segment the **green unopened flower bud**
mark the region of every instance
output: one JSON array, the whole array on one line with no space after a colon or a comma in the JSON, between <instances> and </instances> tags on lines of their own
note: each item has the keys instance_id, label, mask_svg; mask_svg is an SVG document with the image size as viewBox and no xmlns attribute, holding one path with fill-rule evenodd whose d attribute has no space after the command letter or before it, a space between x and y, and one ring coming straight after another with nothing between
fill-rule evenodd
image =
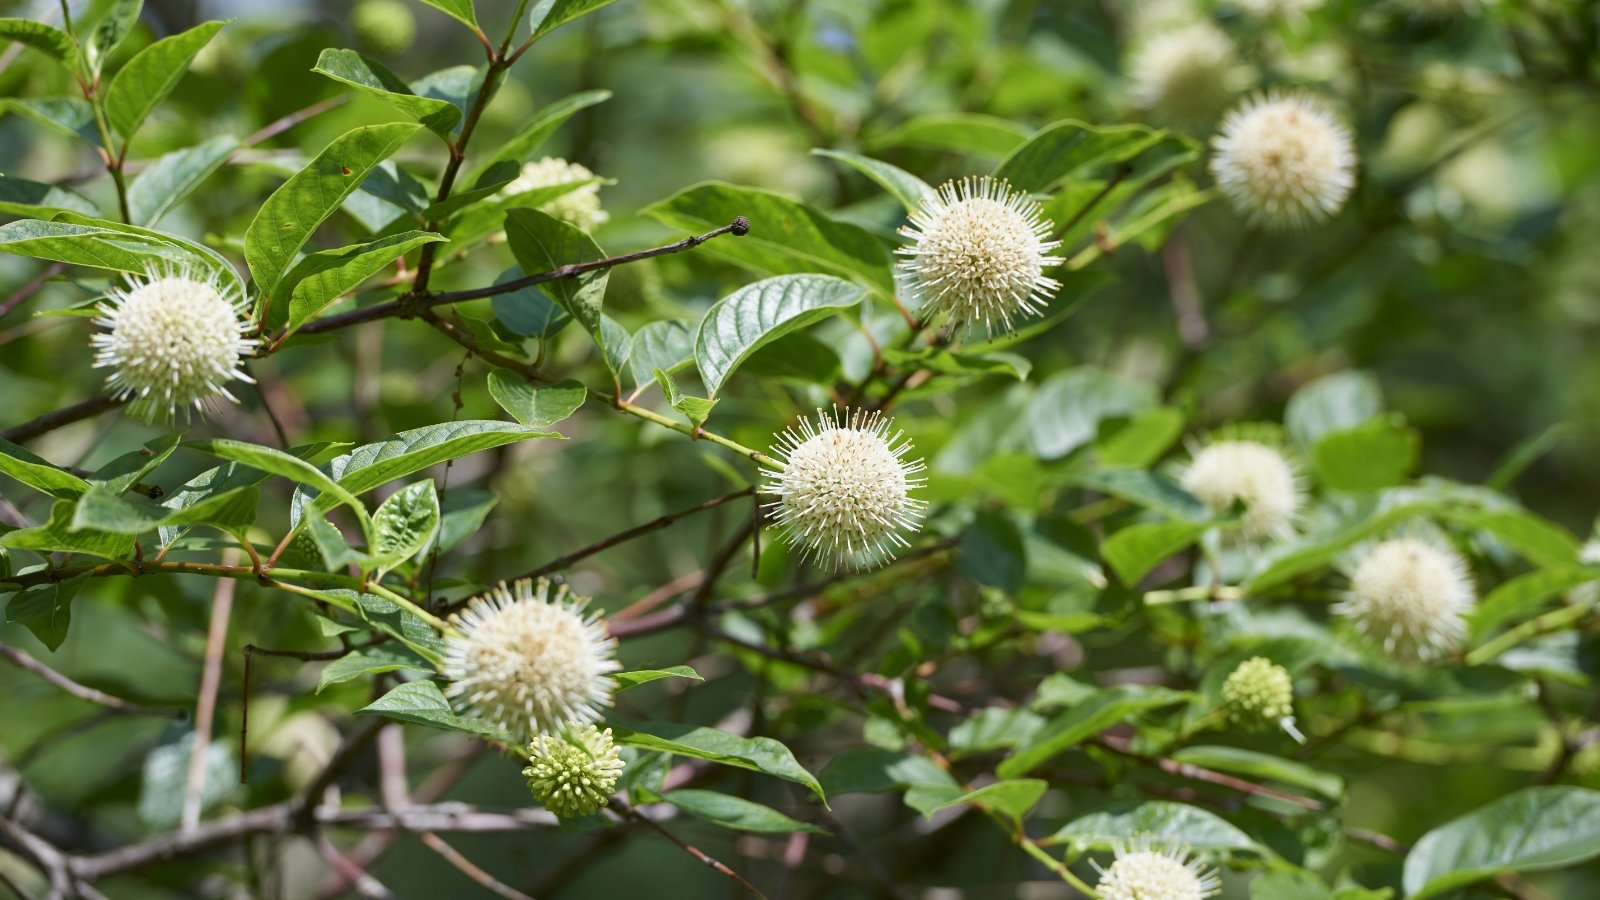
<instances>
[{"instance_id":1,"label":"green unopened flower bud","mask_svg":"<svg viewBox=\"0 0 1600 900\"><path fill-rule=\"evenodd\" d=\"M376 55L398 55L412 49L416 36L416 22L408 5L402 0L362 0L352 11L351 24L362 45Z\"/></svg>"},{"instance_id":2,"label":"green unopened flower bud","mask_svg":"<svg viewBox=\"0 0 1600 900\"><path fill-rule=\"evenodd\" d=\"M593 814L608 802L614 792L617 780L625 765L613 743L611 729L600 731L591 724L574 729L570 735L537 735L530 744L528 751L531 765L523 770L535 798L554 814L566 818Z\"/></svg>"},{"instance_id":3,"label":"green unopened flower bud","mask_svg":"<svg viewBox=\"0 0 1600 900\"><path fill-rule=\"evenodd\" d=\"M1287 670L1263 657L1254 657L1242 663L1228 676L1222 688L1222 695L1231 721L1242 727L1253 730L1281 727L1298 740L1304 740L1294 726L1293 713L1293 689L1292 680Z\"/></svg>"}]
</instances>

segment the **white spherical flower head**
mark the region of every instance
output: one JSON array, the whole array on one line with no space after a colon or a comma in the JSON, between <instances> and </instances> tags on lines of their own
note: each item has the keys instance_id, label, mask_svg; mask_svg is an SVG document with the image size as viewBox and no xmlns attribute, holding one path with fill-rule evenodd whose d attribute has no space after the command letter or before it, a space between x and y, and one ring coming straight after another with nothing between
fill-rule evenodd
<instances>
[{"instance_id":1,"label":"white spherical flower head","mask_svg":"<svg viewBox=\"0 0 1600 900\"><path fill-rule=\"evenodd\" d=\"M523 769L533 796L550 811L563 818L592 815L609 802L625 764L613 742L611 729L599 730L592 724L586 724L565 735L536 735L528 747L529 766Z\"/></svg>"},{"instance_id":2,"label":"white spherical flower head","mask_svg":"<svg viewBox=\"0 0 1600 900\"><path fill-rule=\"evenodd\" d=\"M893 557L896 548L910 546L902 533L917 530L926 502L910 497L908 492L924 485L918 474L926 468L923 462L904 459L913 447L902 431L891 432L892 422L876 412L835 410L832 414L820 410L817 426L804 419L797 430L786 430L772 450L783 461L782 471L769 473L764 491L780 498L769 507L786 530L790 544L802 548L802 558L814 558L828 568L855 567L866 568Z\"/></svg>"},{"instance_id":3,"label":"white spherical flower head","mask_svg":"<svg viewBox=\"0 0 1600 900\"><path fill-rule=\"evenodd\" d=\"M232 379L252 381L240 368L241 359L258 343L247 336L252 326L244 314L242 298L230 299L215 281L197 276L182 268L129 277L127 284L111 289L95 323L106 330L90 338L96 350L94 366L114 369L106 381L116 397L130 401L129 412L143 419L188 417L191 409L202 412L218 396L238 402L225 386Z\"/></svg>"},{"instance_id":4,"label":"white spherical flower head","mask_svg":"<svg viewBox=\"0 0 1600 900\"><path fill-rule=\"evenodd\" d=\"M581 182L585 183L555 197L537 207L541 211L585 231L590 231L609 220L609 214L601 208L599 185L593 172L580 164L553 157L545 157L535 162L529 162L524 165L519 176L502 188L501 195L508 197L540 189Z\"/></svg>"},{"instance_id":5,"label":"white spherical flower head","mask_svg":"<svg viewBox=\"0 0 1600 900\"><path fill-rule=\"evenodd\" d=\"M517 736L549 733L598 719L597 708L609 705L614 683L610 675L621 667L614 658L616 642L597 612L583 613L590 598L571 595L563 584L551 598L550 583L542 578L535 584L527 579L516 582L510 589L503 583L474 600L452 619L461 634L446 636L441 671L450 683L446 693L465 709L497 728Z\"/></svg>"},{"instance_id":6,"label":"white spherical flower head","mask_svg":"<svg viewBox=\"0 0 1600 900\"><path fill-rule=\"evenodd\" d=\"M1278 450L1256 441L1229 440L1211 443L1198 451L1181 477L1182 486L1214 512L1223 513L1237 503L1243 503L1244 513L1239 532L1246 541L1282 539L1293 533L1293 523L1302 503L1302 494L1294 468Z\"/></svg>"},{"instance_id":7,"label":"white spherical flower head","mask_svg":"<svg viewBox=\"0 0 1600 900\"><path fill-rule=\"evenodd\" d=\"M1190 858L1187 847L1154 850L1148 835L1139 835L1115 848L1115 860L1109 868L1101 869L1095 864L1101 874L1095 889L1102 900L1203 900L1220 892L1221 883L1219 877L1196 860Z\"/></svg>"},{"instance_id":8,"label":"white spherical flower head","mask_svg":"<svg viewBox=\"0 0 1600 900\"><path fill-rule=\"evenodd\" d=\"M1063 259L1049 255L1061 242L1049 239L1054 227L1037 202L1000 180L984 177L953 180L925 197L899 233L911 242L896 251L909 258L900 263L907 287L921 300L926 316L969 331L981 323L990 334L1012 330L1012 319L1038 315L1062 284L1042 274L1046 268L1059 265Z\"/></svg>"},{"instance_id":9,"label":"white spherical flower head","mask_svg":"<svg viewBox=\"0 0 1600 900\"><path fill-rule=\"evenodd\" d=\"M1234 45L1223 31L1209 21L1200 21L1156 33L1141 44L1130 60L1129 71L1134 102L1160 119L1181 124L1208 124L1228 106L1239 85L1240 67Z\"/></svg>"},{"instance_id":10,"label":"white spherical flower head","mask_svg":"<svg viewBox=\"0 0 1600 900\"><path fill-rule=\"evenodd\" d=\"M1354 186L1356 157L1351 131L1321 101L1302 93L1273 93L1252 98L1227 114L1214 141L1210 170L1237 209L1251 219L1275 228L1295 228L1338 212Z\"/></svg>"},{"instance_id":11,"label":"white spherical flower head","mask_svg":"<svg viewBox=\"0 0 1600 900\"><path fill-rule=\"evenodd\" d=\"M1362 556L1351 577L1350 589L1333 611L1348 620L1369 639L1380 642L1387 653L1399 659L1433 659L1447 654L1459 645L1467 629L1463 617L1473 606L1475 597L1468 566L1458 554L1421 539L1408 537L1379 542Z\"/></svg>"}]
</instances>

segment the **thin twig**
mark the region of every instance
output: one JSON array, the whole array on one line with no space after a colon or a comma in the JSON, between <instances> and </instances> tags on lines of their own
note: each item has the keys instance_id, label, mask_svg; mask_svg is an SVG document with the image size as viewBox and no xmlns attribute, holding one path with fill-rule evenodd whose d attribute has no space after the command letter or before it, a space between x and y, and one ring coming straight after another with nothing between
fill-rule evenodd
<instances>
[{"instance_id":1,"label":"thin twig","mask_svg":"<svg viewBox=\"0 0 1600 900\"><path fill-rule=\"evenodd\" d=\"M684 518L754 494L754 488L746 488L716 497L696 505L663 515L640 525L630 528L548 562L518 577L523 578L534 578L568 568L575 563L603 551L657 530L663 529Z\"/></svg>"},{"instance_id":2,"label":"thin twig","mask_svg":"<svg viewBox=\"0 0 1600 900\"><path fill-rule=\"evenodd\" d=\"M49 279L63 272L66 268L66 264L57 262L47 267L31 281L25 285L4 301L0 303L0 318L4 317L33 295L38 292Z\"/></svg>"},{"instance_id":3,"label":"thin twig","mask_svg":"<svg viewBox=\"0 0 1600 900\"><path fill-rule=\"evenodd\" d=\"M15 443L21 443L61 427L86 419L122 405L123 400L103 393L78 403L40 416L28 422L0 431L0 437Z\"/></svg>"},{"instance_id":4,"label":"thin twig","mask_svg":"<svg viewBox=\"0 0 1600 900\"><path fill-rule=\"evenodd\" d=\"M749 894L762 900L768 900L763 893L733 869L679 838L654 820L642 815L635 809L619 799L614 798L609 804L609 808L625 819L643 824L651 828L697 860L730 879Z\"/></svg>"},{"instance_id":5,"label":"thin twig","mask_svg":"<svg viewBox=\"0 0 1600 900\"><path fill-rule=\"evenodd\" d=\"M4 644L0 644L0 656L18 667L37 675L54 686L78 698L120 713L180 718L186 713L182 709L153 707L126 700L74 681L41 662L23 650Z\"/></svg>"},{"instance_id":6,"label":"thin twig","mask_svg":"<svg viewBox=\"0 0 1600 900\"><path fill-rule=\"evenodd\" d=\"M533 898L504 884L482 868L476 865L432 832L424 831L417 835L421 842L458 870L483 888L498 896L512 900L535 900Z\"/></svg>"},{"instance_id":7,"label":"thin twig","mask_svg":"<svg viewBox=\"0 0 1600 900\"><path fill-rule=\"evenodd\" d=\"M221 676L222 664L236 584L234 579L219 579L215 587L196 708L195 723L183 800L180 829L188 832L198 826L202 809L212 728ZM222 554L222 563L232 565L238 555L230 549Z\"/></svg>"}]
</instances>

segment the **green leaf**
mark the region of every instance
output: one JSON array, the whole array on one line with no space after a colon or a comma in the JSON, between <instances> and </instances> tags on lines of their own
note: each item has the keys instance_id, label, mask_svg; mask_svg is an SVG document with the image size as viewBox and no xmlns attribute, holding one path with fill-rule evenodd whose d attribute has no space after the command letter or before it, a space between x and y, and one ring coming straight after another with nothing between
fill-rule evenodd
<instances>
[{"instance_id":1,"label":"green leaf","mask_svg":"<svg viewBox=\"0 0 1600 900\"><path fill-rule=\"evenodd\" d=\"M152 227L170 210L190 195L208 178L223 165L240 145L237 139L230 135L221 135L195 146L167 153L154 161L129 183L127 196L131 218L134 222Z\"/></svg>"},{"instance_id":2,"label":"green leaf","mask_svg":"<svg viewBox=\"0 0 1600 900\"><path fill-rule=\"evenodd\" d=\"M245 232L245 255L261 298L273 297L278 282L312 233L363 182L369 171L413 136L420 126L408 122L359 127L335 139L314 159L269 196Z\"/></svg>"},{"instance_id":3,"label":"green leaf","mask_svg":"<svg viewBox=\"0 0 1600 900\"><path fill-rule=\"evenodd\" d=\"M143 5L143 0L114 0L93 32L86 50L87 59L91 72L97 75L101 70L106 59L114 52L136 25Z\"/></svg>"},{"instance_id":4,"label":"green leaf","mask_svg":"<svg viewBox=\"0 0 1600 900\"><path fill-rule=\"evenodd\" d=\"M1600 792L1571 786L1532 787L1508 795L1426 833L1413 847L1404 860L1403 884L1410 900L1436 896L1501 873L1523 873L1566 867L1600 856Z\"/></svg>"},{"instance_id":5,"label":"green leaf","mask_svg":"<svg viewBox=\"0 0 1600 900\"><path fill-rule=\"evenodd\" d=\"M498 502L498 496L491 491L451 489L441 502L442 510L441 524L437 538L440 553L447 552L475 533Z\"/></svg>"},{"instance_id":6,"label":"green leaf","mask_svg":"<svg viewBox=\"0 0 1600 900\"><path fill-rule=\"evenodd\" d=\"M98 146L102 143L95 120L93 108L87 101L77 97L48 97L44 98L0 98L0 110L10 110L69 139L77 139Z\"/></svg>"},{"instance_id":7,"label":"green leaf","mask_svg":"<svg viewBox=\"0 0 1600 900\"><path fill-rule=\"evenodd\" d=\"M635 384L641 386L653 380L655 368L672 375L693 362L694 336L694 321L686 319L670 319L647 323L634 334L628 362Z\"/></svg>"},{"instance_id":8,"label":"green leaf","mask_svg":"<svg viewBox=\"0 0 1600 900\"><path fill-rule=\"evenodd\" d=\"M617 744L705 760L767 774L805 786L826 802L820 783L795 760L790 750L780 742L766 737L746 738L708 727L674 723L645 722L639 723L611 724Z\"/></svg>"},{"instance_id":9,"label":"green leaf","mask_svg":"<svg viewBox=\"0 0 1600 900\"><path fill-rule=\"evenodd\" d=\"M90 488L89 482L52 464L22 447L0 438L0 473L10 477L21 483L58 499L74 500Z\"/></svg>"},{"instance_id":10,"label":"green leaf","mask_svg":"<svg viewBox=\"0 0 1600 900\"><path fill-rule=\"evenodd\" d=\"M904 147L969 154L997 158L1007 156L1028 139L1030 133L1026 127L1001 117L977 114L955 113L938 113L914 117L885 135L869 140L869 146L874 149L889 147Z\"/></svg>"},{"instance_id":11,"label":"green leaf","mask_svg":"<svg viewBox=\"0 0 1600 900\"><path fill-rule=\"evenodd\" d=\"M497 320L507 330L518 337L536 337L546 341L558 334L571 320L571 316L536 286L526 286L513 291L495 295L491 300L491 307ZM496 286L525 277L520 268L512 267L495 280Z\"/></svg>"},{"instance_id":12,"label":"green leaf","mask_svg":"<svg viewBox=\"0 0 1600 900\"><path fill-rule=\"evenodd\" d=\"M361 446L330 463L341 487L356 496L433 465L485 450L532 438L559 438L560 434L510 423L490 420L462 420L402 432L387 440Z\"/></svg>"},{"instance_id":13,"label":"green leaf","mask_svg":"<svg viewBox=\"0 0 1600 900\"><path fill-rule=\"evenodd\" d=\"M1214 523L1177 521L1134 524L1123 528L1110 536L1101 544L1101 554L1124 585L1132 587L1160 563L1188 547L1209 529L1217 527Z\"/></svg>"},{"instance_id":14,"label":"green leaf","mask_svg":"<svg viewBox=\"0 0 1600 900\"><path fill-rule=\"evenodd\" d=\"M1027 192L1044 192L1068 177L1080 177L1095 167L1127 161L1161 141L1166 133L1141 125L1121 125L1097 126L1067 119L1050 125L1037 132L1016 148L996 169L995 176L1008 181L1017 189Z\"/></svg>"},{"instance_id":15,"label":"green leaf","mask_svg":"<svg viewBox=\"0 0 1600 900\"><path fill-rule=\"evenodd\" d=\"M440 522L440 507L434 481L422 480L397 491L383 502L373 516L373 546L369 551L376 563L378 577L409 559L423 549L432 538Z\"/></svg>"},{"instance_id":16,"label":"green leaf","mask_svg":"<svg viewBox=\"0 0 1600 900\"><path fill-rule=\"evenodd\" d=\"M882 792L905 789L917 785L934 785L959 789L953 777L925 756L876 748L860 748L847 751L833 758L821 773L820 782L829 795L864 792Z\"/></svg>"},{"instance_id":17,"label":"green leaf","mask_svg":"<svg viewBox=\"0 0 1600 900\"><path fill-rule=\"evenodd\" d=\"M702 427L717 402L716 400L684 395L673 378L660 368L654 370L653 375L661 387L669 405L682 414L695 429Z\"/></svg>"},{"instance_id":18,"label":"green leaf","mask_svg":"<svg viewBox=\"0 0 1600 900\"><path fill-rule=\"evenodd\" d=\"M1014 821L1020 821L1042 797L1048 788L1048 782L1040 779L1000 780L950 799L938 801L932 805L917 807L927 818L939 810L965 804L981 805L994 809Z\"/></svg>"},{"instance_id":19,"label":"green leaf","mask_svg":"<svg viewBox=\"0 0 1600 900\"><path fill-rule=\"evenodd\" d=\"M737 831L759 833L791 833L798 832L825 834L829 832L814 825L796 820L766 806L734 796L713 791L696 789L681 789L664 792L661 796L662 800L699 819Z\"/></svg>"},{"instance_id":20,"label":"green leaf","mask_svg":"<svg viewBox=\"0 0 1600 900\"><path fill-rule=\"evenodd\" d=\"M505 227L508 244L522 270L527 273L547 272L566 264L592 261L604 258L605 254L588 234L570 224L533 209L512 209L507 212ZM609 272L603 269L547 283L546 289L553 299L588 332L602 351L608 349L601 311Z\"/></svg>"},{"instance_id":21,"label":"green leaf","mask_svg":"<svg viewBox=\"0 0 1600 900\"><path fill-rule=\"evenodd\" d=\"M147 475L167 459L182 439L181 435L171 434L147 441L140 449L122 455L103 465L89 476L89 483L100 485L118 494L125 493L136 485Z\"/></svg>"},{"instance_id":22,"label":"green leaf","mask_svg":"<svg viewBox=\"0 0 1600 900\"><path fill-rule=\"evenodd\" d=\"M105 95L105 111L110 124L124 139L131 138L149 114L176 86L186 72L193 59L226 23L212 20L184 32L157 41L146 47L129 60L112 79Z\"/></svg>"},{"instance_id":23,"label":"green leaf","mask_svg":"<svg viewBox=\"0 0 1600 900\"><path fill-rule=\"evenodd\" d=\"M1125 721L1144 711L1191 700L1193 695L1168 689L1129 685L1121 685L1094 693L1063 715L1051 721L1029 742L1000 763L996 773L1003 778L1011 778L1025 774L1052 758L1115 725Z\"/></svg>"},{"instance_id":24,"label":"green leaf","mask_svg":"<svg viewBox=\"0 0 1600 900\"><path fill-rule=\"evenodd\" d=\"M443 12L460 22L476 30L477 24L474 7L472 0L419 0L425 4Z\"/></svg>"},{"instance_id":25,"label":"green leaf","mask_svg":"<svg viewBox=\"0 0 1600 900\"><path fill-rule=\"evenodd\" d=\"M1211 511L1168 476L1153 472L1126 470L1090 470L1071 474L1068 479L1072 484L1122 499L1141 507L1158 512L1169 518L1190 521L1196 521L1210 518Z\"/></svg>"},{"instance_id":26,"label":"green leaf","mask_svg":"<svg viewBox=\"0 0 1600 900\"><path fill-rule=\"evenodd\" d=\"M462 117L461 111L453 104L445 100L417 96L408 85L380 63L347 49L327 48L322 51L313 70L330 78L347 84L368 95L381 100L402 113L415 119L428 129L448 141L453 130Z\"/></svg>"},{"instance_id":27,"label":"green leaf","mask_svg":"<svg viewBox=\"0 0 1600 900\"><path fill-rule=\"evenodd\" d=\"M443 236L431 232L409 231L360 244L307 254L277 283L277 297L269 305L269 327L278 327L286 323L291 332L318 316L347 293L412 250L425 244L444 241ZM284 294L288 294L288 304L281 302Z\"/></svg>"},{"instance_id":28,"label":"green leaf","mask_svg":"<svg viewBox=\"0 0 1600 900\"><path fill-rule=\"evenodd\" d=\"M1155 392L1150 385L1125 379L1094 367L1082 366L1059 373L1042 382L1030 403L1025 419L1030 446L1041 459L1058 459L1096 439L1100 422L1107 418L1128 416L1155 405Z\"/></svg>"},{"instance_id":29,"label":"green leaf","mask_svg":"<svg viewBox=\"0 0 1600 900\"><path fill-rule=\"evenodd\" d=\"M1585 567L1564 566L1542 569L1509 579L1490 592L1466 617L1473 641L1480 640L1501 625L1534 612L1550 599L1580 585L1600 580L1594 569Z\"/></svg>"},{"instance_id":30,"label":"green leaf","mask_svg":"<svg viewBox=\"0 0 1600 900\"><path fill-rule=\"evenodd\" d=\"M1349 371L1326 376L1303 386L1290 398L1285 411L1285 427L1295 442L1304 449L1311 450L1325 434L1358 426L1383 413L1383 401L1377 379L1368 372Z\"/></svg>"},{"instance_id":31,"label":"green leaf","mask_svg":"<svg viewBox=\"0 0 1600 900\"><path fill-rule=\"evenodd\" d=\"M168 728L162 742L144 755L137 810L140 821L151 830L163 831L179 825L187 791L188 777L195 741L195 731L175 724ZM225 799L233 789L238 767L224 740L215 740L205 747L201 793L201 812L214 807Z\"/></svg>"},{"instance_id":32,"label":"green leaf","mask_svg":"<svg viewBox=\"0 0 1600 900\"><path fill-rule=\"evenodd\" d=\"M1272 781L1313 791L1331 800L1341 800L1344 795L1344 781L1339 776L1319 771L1310 766L1274 755L1228 746L1199 745L1184 748L1172 755L1176 761L1260 780Z\"/></svg>"},{"instance_id":33,"label":"green leaf","mask_svg":"<svg viewBox=\"0 0 1600 900\"><path fill-rule=\"evenodd\" d=\"M75 506L72 524L73 529L91 529L114 534L138 535L164 527L210 525L235 534L242 533L252 522L259 495L258 489L252 486L241 487L211 496L203 501L174 509L156 503L136 494L120 495L109 488L94 484Z\"/></svg>"},{"instance_id":34,"label":"green leaf","mask_svg":"<svg viewBox=\"0 0 1600 900\"><path fill-rule=\"evenodd\" d=\"M1024 584L1028 561L1025 540L1016 525L1009 516L999 512L980 511L972 525L963 534L955 560L956 568L961 574L977 583L997 588L1009 594L1015 594Z\"/></svg>"},{"instance_id":35,"label":"green leaf","mask_svg":"<svg viewBox=\"0 0 1600 900\"><path fill-rule=\"evenodd\" d=\"M618 691L657 680L674 677L686 678L698 681L705 681L694 669L686 665L680 665L658 670L638 670L614 673L612 677L616 683Z\"/></svg>"},{"instance_id":36,"label":"green leaf","mask_svg":"<svg viewBox=\"0 0 1600 900\"><path fill-rule=\"evenodd\" d=\"M122 560L132 558L134 550L134 539L129 535L90 530L79 530L72 527L75 503L69 500L58 500L53 506L48 521L39 526L14 530L0 534L0 547L32 550L42 553L57 552L80 553L112 560Z\"/></svg>"},{"instance_id":37,"label":"green leaf","mask_svg":"<svg viewBox=\"0 0 1600 900\"><path fill-rule=\"evenodd\" d=\"M86 572L67 580L32 586L12 596L6 608L6 623L21 624L53 653L65 640L70 624L70 603L90 575Z\"/></svg>"},{"instance_id":38,"label":"green leaf","mask_svg":"<svg viewBox=\"0 0 1600 900\"><path fill-rule=\"evenodd\" d=\"M1257 844L1241 830L1214 813L1198 807L1167 801L1149 801L1122 812L1103 811L1084 815L1065 825L1041 843L1050 844L1069 843L1079 850L1110 850L1136 835L1147 834L1159 847L1187 847L1201 851L1248 851L1258 849Z\"/></svg>"},{"instance_id":39,"label":"green leaf","mask_svg":"<svg viewBox=\"0 0 1600 900\"><path fill-rule=\"evenodd\" d=\"M405 646L436 665L440 660L443 643L439 634L429 625L413 614L389 600L375 595L358 593L347 589L311 590L308 595L355 616L401 641ZM321 520L313 517L312 524Z\"/></svg>"},{"instance_id":40,"label":"green leaf","mask_svg":"<svg viewBox=\"0 0 1600 900\"><path fill-rule=\"evenodd\" d=\"M573 115L581 110L605 101L612 96L612 92L605 90L591 90L577 93L545 106L535 113L522 127L520 131L500 146L490 158L473 171L470 181L475 183L496 163L507 160L522 163L562 124Z\"/></svg>"},{"instance_id":41,"label":"green leaf","mask_svg":"<svg viewBox=\"0 0 1600 900\"><path fill-rule=\"evenodd\" d=\"M818 148L811 150L813 154L838 160L855 169L889 192L909 212L915 211L925 199L935 194L935 189L916 176L888 163L846 151Z\"/></svg>"},{"instance_id":42,"label":"green leaf","mask_svg":"<svg viewBox=\"0 0 1600 900\"><path fill-rule=\"evenodd\" d=\"M615 0L537 0L529 14L531 32L529 40L536 41L562 25L610 4Z\"/></svg>"},{"instance_id":43,"label":"green leaf","mask_svg":"<svg viewBox=\"0 0 1600 900\"><path fill-rule=\"evenodd\" d=\"M709 394L713 398L729 376L748 356L763 345L860 303L866 292L856 284L833 277L807 274L772 277L743 287L714 304L706 313L699 326L695 341L695 359Z\"/></svg>"},{"instance_id":44,"label":"green leaf","mask_svg":"<svg viewBox=\"0 0 1600 900\"><path fill-rule=\"evenodd\" d=\"M373 675L402 670L431 671L433 667L425 660L407 650L391 647L380 646L350 654L329 662L320 675L315 693L321 693L326 687L352 680L365 675Z\"/></svg>"},{"instance_id":45,"label":"green leaf","mask_svg":"<svg viewBox=\"0 0 1600 900\"><path fill-rule=\"evenodd\" d=\"M1416 432L1381 417L1372 419L1355 427L1326 432L1317 441L1310 452L1320 483L1329 488L1356 491L1380 489L1402 483L1416 467L1420 450L1420 440Z\"/></svg>"},{"instance_id":46,"label":"green leaf","mask_svg":"<svg viewBox=\"0 0 1600 900\"><path fill-rule=\"evenodd\" d=\"M889 297L895 290L890 258L877 238L861 228L831 219L821 212L776 193L717 182L706 182L686 189L644 209L643 213L671 226L697 235L729 224L737 215L749 218L750 232L743 237L722 237L702 245L696 253L723 259L762 275L800 274L817 272L858 281Z\"/></svg>"},{"instance_id":47,"label":"green leaf","mask_svg":"<svg viewBox=\"0 0 1600 900\"><path fill-rule=\"evenodd\" d=\"M219 438L187 442L185 447L237 462L258 470L289 479L297 483L309 486L350 507L363 522L364 528L367 523L367 513L355 494L348 491L314 465L284 451L236 440Z\"/></svg>"},{"instance_id":48,"label":"green leaf","mask_svg":"<svg viewBox=\"0 0 1600 900\"><path fill-rule=\"evenodd\" d=\"M367 706L355 711L354 715L381 716L395 720L477 735L502 736L499 731L481 722L457 716L444 695L432 680L422 679L401 684Z\"/></svg>"},{"instance_id":49,"label":"green leaf","mask_svg":"<svg viewBox=\"0 0 1600 900\"><path fill-rule=\"evenodd\" d=\"M1449 509L1441 511L1442 516L1461 525L1489 532L1515 552L1537 565L1544 567L1574 565L1579 563L1579 543L1568 531L1556 524L1525 510L1513 508L1495 509Z\"/></svg>"},{"instance_id":50,"label":"green leaf","mask_svg":"<svg viewBox=\"0 0 1600 900\"><path fill-rule=\"evenodd\" d=\"M182 265L194 263L194 256L179 244L117 229L55 221L24 219L0 226L0 252L116 271L143 273L158 259Z\"/></svg>"},{"instance_id":51,"label":"green leaf","mask_svg":"<svg viewBox=\"0 0 1600 900\"><path fill-rule=\"evenodd\" d=\"M530 427L546 428L562 421L571 416L586 400L587 388L571 378L555 384L536 387L514 372L498 368L490 372L488 379L489 392L497 404L520 423Z\"/></svg>"},{"instance_id":52,"label":"green leaf","mask_svg":"<svg viewBox=\"0 0 1600 900\"><path fill-rule=\"evenodd\" d=\"M47 216L56 211L64 210L73 211L92 216L98 215L99 209L92 201L71 189L0 174L0 213L23 217Z\"/></svg>"},{"instance_id":53,"label":"green leaf","mask_svg":"<svg viewBox=\"0 0 1600 900\"><path fill-rule=\"evenodd\" d=\"M0 18L0 41L13 41L40 51L66 65L70 69L75 69L79 55L76 43L67 32L40 22L17 18Z\"/></svg>"},{"instance_id":54,"label":"green leaf","mask_svg":"<svg viewBox=\"0 0 1600 900\"><path fill-rule=\"evenodd\" d=\"M1313 873L1305 871L1277 871L1264 873L1250 882L1250 900L1330 900L1331 892L1327 885Z\"/></svg>"},{"instance_id":55,"label":"green leaf","mask_svg":"<svg viewBox=\"0 0 1600 900\"><path fill-rule=\"evenodd\" d=\"M1173 407L1162 406L1145 409L1134 413L1128 421L1108 434L1102 434L1095 442L1096 458L1102 466L1142 469L1152 465L1166 453L1182 434L1186 419L1184 411Z\"/></svg>"},{"instance_id":56,"label":"green leaf","mask_svg":"<svg viewBox=\"0 0 1600 900\"><path fill-rule=\"evenodd\" d=\"M954 353L943 347L928 347L913 351L883 348L881 352L884 361L901 368L914 367L926 369L935 373L962 376L974 376L1002 374L1024 382L1031 371L1032 362L1021 355L1003 352L994 352L978 354Z\"/></svg>"}]
</instances>

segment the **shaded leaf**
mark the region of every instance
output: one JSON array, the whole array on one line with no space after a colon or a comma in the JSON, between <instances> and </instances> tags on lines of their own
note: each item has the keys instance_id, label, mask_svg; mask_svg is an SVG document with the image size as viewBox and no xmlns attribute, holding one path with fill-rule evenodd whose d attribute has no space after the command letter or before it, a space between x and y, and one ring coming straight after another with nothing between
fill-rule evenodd
<instances>
[{"instance_id":1,"label":"shaded leaf","mask_svg":"<svg viewBox=\"0 0 1600 900\"><path fill-rule=\"evenodd\" d=\"M799 832L827 834L825 830L813 825L796 820L766 806L734 796L713 791L696 789L681 789L664 792L661 796L662 800L697 818L737 831L759 833L788 833Z\"/></svg>"},{"instance_id":2,"label":"shaded leaf","mask_svg":"<svg viewBox=\"0 0 1600 900\"><path fill-rule=\"evenodd\" d=\"M212 174L220 168L240 145L237 139L230 135L221 135L195 146L170 152L155 160L136 176L128 187L127 198L132 221L147 226L153 226L170 210L190 195Z\"/></svg>"},{"instance_id":3,"label":"shaded leaf","mask_svg":"<svg viewBox=\"0 0 1600 900\"><path fill-rule=\"evenodd\" d=\"M509 370L497 368L489 373L488 380L489 392L498 405L524 426L545 428L565 420L584 404L588 390L581 383L570 379L554 384L535 387L524 378Z\"/></svg>"},{"instance_id":4,"label":"shaded leaf","mask_svg":"<svg viewBox=\"0 0 1600 900\"><path fill-rule=\"evenodd\" d=\"M617 744L706 760L763 773L806 786L825 802L825 796L819 782L795 760L790 750L780 742L766 737L746 738L708 727L674 723L645 722L639 723L611 724Z\"/></svg>"},{"instance_id":5,"label":"shaded leaf","mask_svg":"<svg viewBox=\"0 0 1600 900\"><path fill-rule=\"evenodd\" d=\"M58 649L67 636L71 618L70 603L90 575L86 572L64 581L35 585L13 595L7 605L5 622L12 624L21 624L52 652Z\"/></svg>"},{"instance_id":6,"label":"shaded leaf","mask_svg":"<svg viewBox=\"0 0 1600 900\"><path fill-rule=\"evenodd\" d=\"M1422 900L1501 873L1538 871L1573 865L1600 855L1600 792L1569 786L1524 788L1428 832L1415 844L1405 859L1403 881L1408 897Z\"/></svg>"}]
</instances>

